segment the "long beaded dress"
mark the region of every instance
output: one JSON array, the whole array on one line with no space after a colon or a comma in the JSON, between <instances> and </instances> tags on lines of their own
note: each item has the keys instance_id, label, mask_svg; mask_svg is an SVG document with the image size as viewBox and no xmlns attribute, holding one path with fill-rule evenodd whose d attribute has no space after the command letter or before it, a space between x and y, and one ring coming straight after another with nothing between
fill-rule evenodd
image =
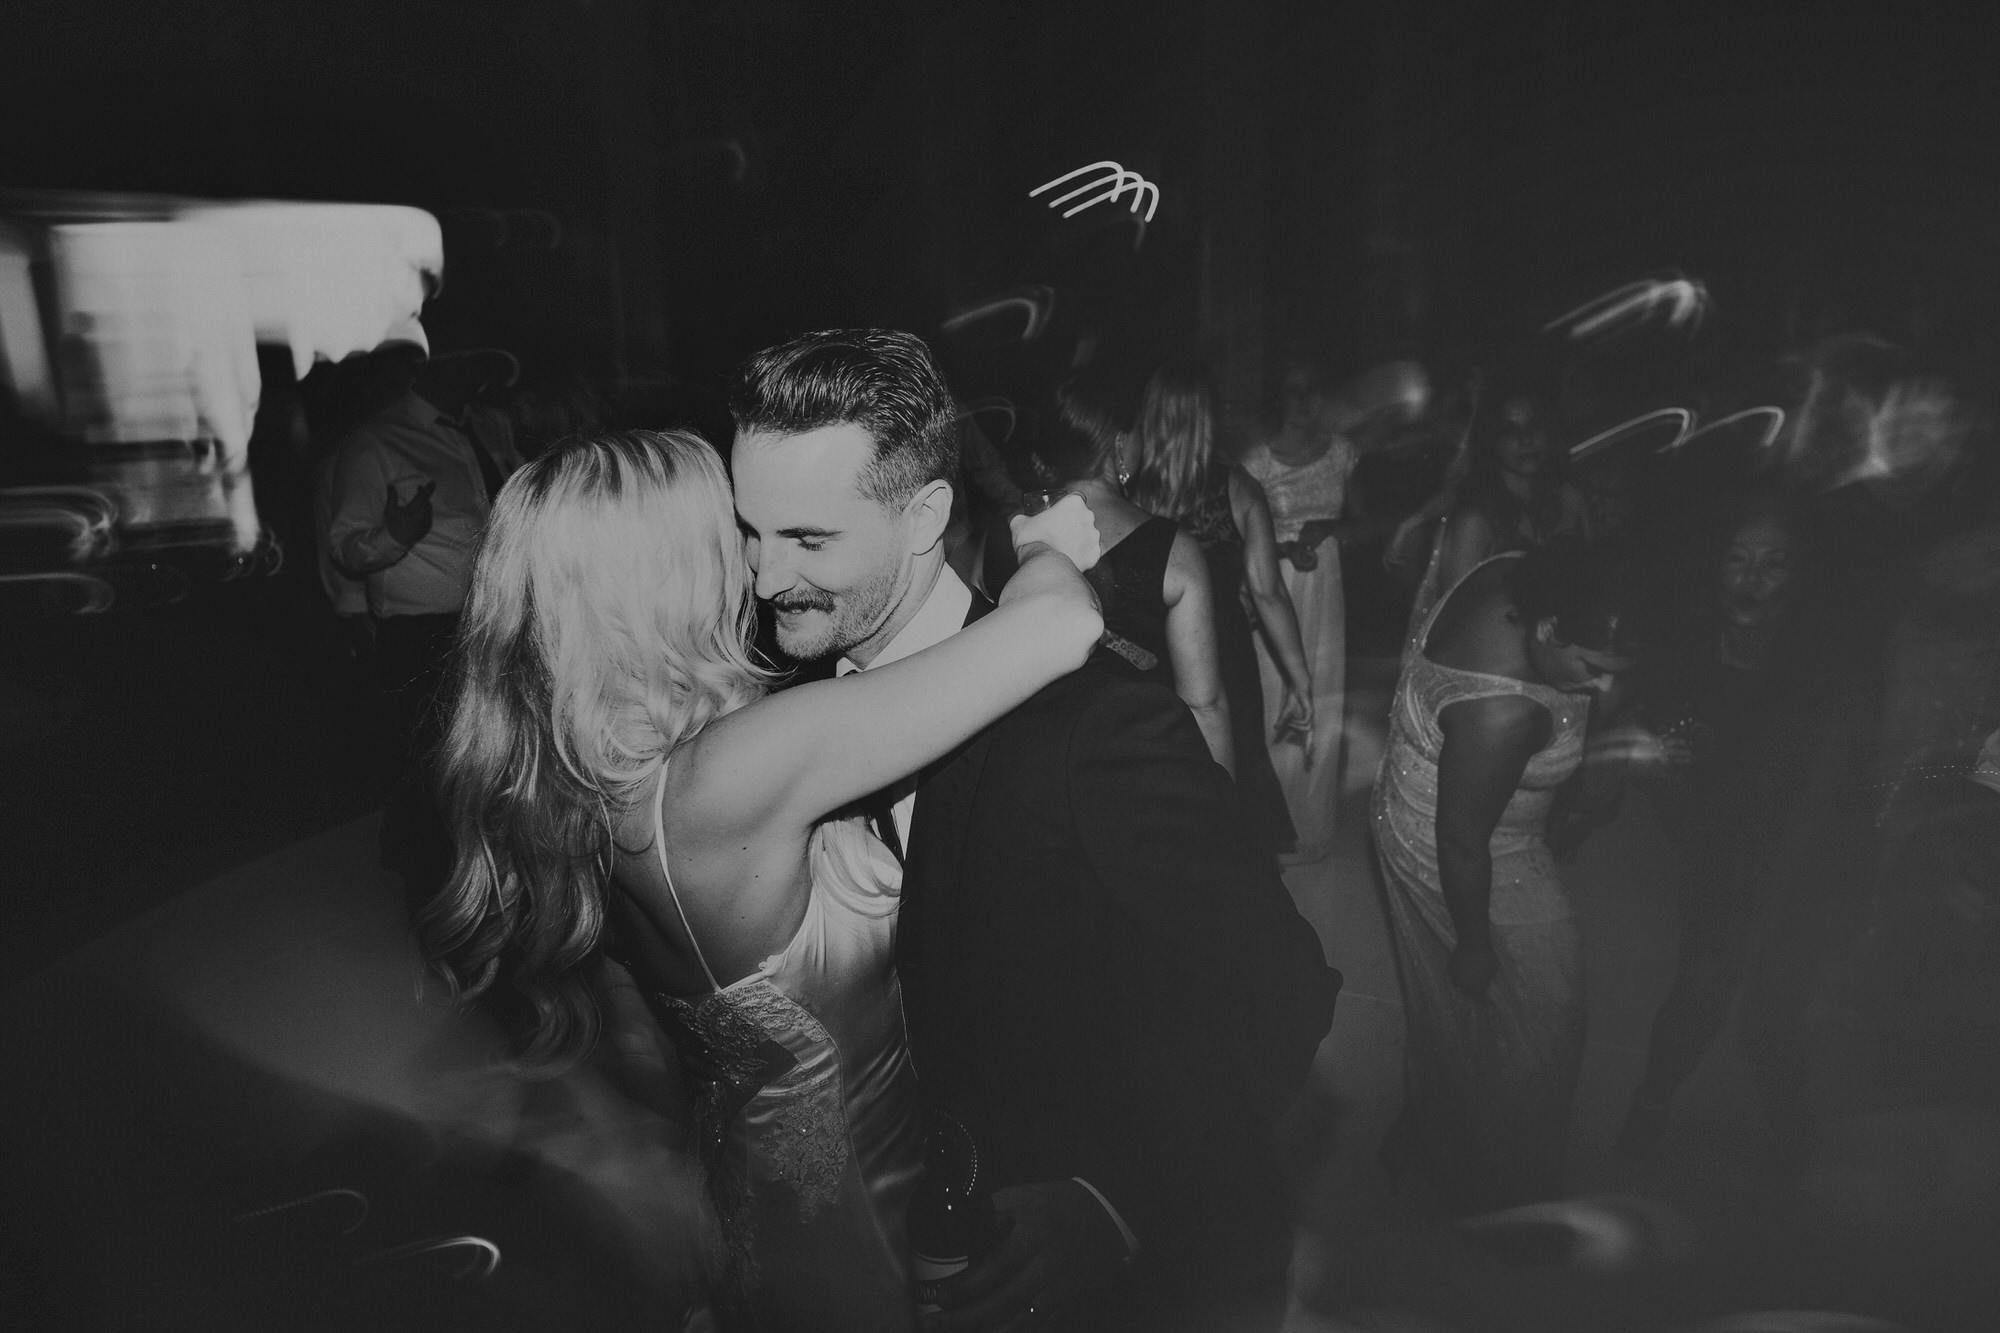
<instances>
[{"instance_id":1,"label":"long beaded dress","mask_svg":"<svg viewBox=\"0 0 2000 1333\"><path fill-rule=\"evenodd\" d=\"M921 1167L918 1088L907 1041L892 951L902 868L858 815L821 822L809 843L810 893L806 913L793 939L750 974L726 986L718 983L690 930L710 991L692 998L673 997L647 985L645 958L663 945L658 931L635 909L619 913L621 943L648 1002L697 1082L696 1129L724 1241L724 1268L713 1299L714 1315L726 1333L878 1333L915 1328L903 1219ZM653 840L663 874L668 872L657 801ZM687 922L668 873L667 886L684 929Z\"/></svg>"},{"instance_id":2,"label":"long beaded dress","mask_svg":"<svg viewBox=\"0 0 2000 1333\"><path fill-rule=\"evenodd\" d=\"M1545 686L1441 665L1419 650L1407 662L1393 702L1387 747L1375 790L1372 823L1406 1016L1406 1102L1397 1137L1415 1148L1445 1197L1464 1207L1494 1207L1555 1196L1561 1187L1569 1112L1581 1062L1585 1024L1581 941L1573 905L1545 839L1545 825L1558 788L1577 768L1583 756L1589 701ZM1492 835L1491 936L1499 970L1484 997L1467 997L1451 981L1447 967L1457 938L1442 887L1437 848L1438 766L1444 743L1438 715L1453 703L1508 695L1521 695L1545 706L1554 722L1551 738L1530 760ZM1434 608L1422 634L1424 643L1449 595ZM1483 562L1476 570L1519 554L1504 554Z\"/></svg>"},{"instance_id":3,"label":"long beaded dress","mask_svg":"<svg viewBox=\"0 0 2000 1333\"><path fill-rule=\"evenodd\" d=\"M1302 570L1294 560L1281 561L1281 574L1296 613L1313 681L1315 727L1310 750L1289 739L1267 742L1274 770L1285 792L1296 837L1296 850L1287 859L1301 864L1322 859L1331 851L1340 796L1346 654L1345 604L1338 542L1328 539L1314 548L1313 568ZM1298 467L1279 461L1264 444L1247 452L1241 466L1265 491L1279 544L1297 540L1307 521L1339 519L1344 509L1347 484L1358 455L1350 440L1335 434L1321 457ZM1258 645L1265 723L1263 738L1271 737L1284 696L1282 673L1260 638Z\"/></svg>"}]
</instances>

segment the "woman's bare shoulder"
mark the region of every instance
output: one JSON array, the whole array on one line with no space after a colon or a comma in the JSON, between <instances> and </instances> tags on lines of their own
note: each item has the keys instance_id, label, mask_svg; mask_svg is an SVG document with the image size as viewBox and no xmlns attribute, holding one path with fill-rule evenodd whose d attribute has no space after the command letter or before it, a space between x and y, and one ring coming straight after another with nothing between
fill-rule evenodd
<instances>
[{"instance_id":1,"label":"woman's bare shoulder","mask_svg":"<svg viewBox=\"0 0 2000 1333\"><path fill-rule=\"evenodd\" d=\"M1506 562L1490 562L1475 568L1450 594L1435 623L1426 646L1426 654L1441 665L1508 676L1518 669L1519 643L1511 615L1512 602L1506 588Z\"/></svg>"}]
</instances>

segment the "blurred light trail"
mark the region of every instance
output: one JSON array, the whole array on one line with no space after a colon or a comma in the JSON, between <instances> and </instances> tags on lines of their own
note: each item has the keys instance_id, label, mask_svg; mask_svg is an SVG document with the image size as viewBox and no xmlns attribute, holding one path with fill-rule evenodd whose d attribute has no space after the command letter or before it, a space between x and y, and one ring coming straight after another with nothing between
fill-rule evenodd
<instances>
[{"instance_id":1,"label":"blurred light trail","mask_svg":"<svg viewBox=\"0 0 2000 1333\"><path fill-rule=\"evenodd\" d=\"M1055 291L1046 285L1033 285L989 298L959 308L943 320L941 326L946 332L956 334L975 324L1015 310L1023 311L1026 317L1018 340L1025 342L1037 339L1046 329L1054 312Z\"/></svg>"},{"instance_id":2,"label":"blurred light trail","mask_svg":"<svg viewBox=\"0 0 2000 1333\"><path fill-rule=\"evenodd\" d=\"M207 229L169 221L105 221L57 224L50 232L49 249L57 303L66 432L93 444L130 444L169 440L214 439L222 465L233 472L247 469L247 445L261 387L255 355L256 342L241 271L223 239Z\"/></svg>"},{"instance_id":3,"label":"blurred light trail","mask_svg":"<svg viewBox=\"0 0 2000 1333\"><path fill-rule=\"evenodd\" d=\"M1646 412L1603 430L1570 448L1571 461L1578 461L1602 452L1616 444L1641 437L1661 424L1671 423L1675 429L1672 438L1655 452L1662 452L1674 448L1684 441L1696 420L1695 414L1686 408L1668 407Z\"/></svg>"},{"instance_id":4,"label":"blurred light trail","mask_svg":"<svg viewBox=\"0 0 2000 1333\"><path fill-rule=\"evenodd\" d=\"M336 361L396 340L429 347L418 317L426 298L440 288L443 269L442 233L437 219L417 208L384 205L247 202L187 207L177 220L212 233L235 261L258 342L289 346L297 378L304 378L316 360Z\"/></svg>"},{"instance_id":5,"label":"blurred light trail","mask_svg":"<svg viewBox=\"0 0 2000 1333\"><path fill-rule=\"evenodd\" d=\"M119 516L114 502L100 491L86 486L24 486L0 490L0 563L6 562L24 546L31 553L49 553L49 546L60 545L64 558L75 564L108 553L113 547L113 530Z\"/></svg>"},{"instance_id":6,"label":"blurred light trail","mask_svg":"<svg viewBox=\"0 0 2000 1333\"><path fill-rule=\"evenodd\" d=\"M1080 194L1109 185L1108 188L1063 212L1066 219L1104 200L1115 202L1129 189L1132 193L1130 212L1137 214L1141 200L1150 197L1143 219L1147 224L1153 219L1160 197L1157 186L1114 161L1104 160L1073 170L1049 181L1029 192L1031 198L1080 176L1099 172L1096 177L1067 193L1049 201L1048 207L1055 208Z\"/></svg>"},{"instance_id":7,"label":"blurred light trail","mask_svg":"<svg viewBox=\"0 0 2000 1333\"><path fill-rule=\"evenodd\" d=\"M111 609L118 600L115 587L103 578L90 574L50 571L22 574L0 574L0 616L19 614L37 618L55 615L79 615L100 614Z\"/></svg>"},{"instance_id":8,"label":"blurred light trail","mask_svg":"<svg viewBox=\"0 0 2000 1333\"><path fill-rule=\"evenodd\" d=\"M249 477L249 445L263 388L256 355L259 344L287 348L297 379L315 365L398 343L429 349L419 314L442 282L443 244L439 222L423 210L395 205L185 200L162 196L0 191L0 401L10 400L21 424L77 448L72 466L59 449L35 464L34 482L56 474L78 485L5 487L11 455L0 451L0 570L47 575L130 547L218 547L233 558L218 567L226 578L275 569ZM6 606L102 610L106 583L127 603L122 579L112 576L92 586L55 580L9 589Z\"/></svg>"},{"instance_id":9,"label":"blurred light trail","mask_svg":"<svg viewBox=\"0 0 2000 1333\"><path fill-rule=\"evenodd\" d=\"M977 420L993 418L1004 418L1004 428L997 432L997 442L1003 444L1009 442L1017 427L1017 410L1015 404L1004 396L995 395L981 398L962 404L959 414L959 420Z\"/></svg>"},{"instance_id":10,"label":"blurred light trail","mask_svg":"<svg viewBox=\"0 0 2000 1333\"><path fill-rule=\"evenodd\" d=\"M1705 284L1676 275L1670 278L1646 279L1624 284L1551 320L1542 327L1545 334L1566 329L1571 340L1582 340L1646 323L1663 314L1666 325L1672 329L1698 329L1711 303Z\"/></svg>"},{"instance_id":11,"label":"blurred light trail","mask_svg":"<svg viewBox=\"0 0 2000 1333\"><path fill-rule=\"evenodd\" d=\"M1874 1317L1833 1311L1809 1310L1774 1310L1733 1314L1706 1321L1690 1327L1686 1333L1908 1333L1904 1326Z\"/></svg>"},{"instance_id":12,"label":"blurred light trail","mask_svg":"<svg viewBox=\"0 0 2000 1333\"><path fill-rule=\"evenodd\" d=\"M1702 437L1742 423L1754 422L1760 419L1764 422L1759 447L1766 450L1772 447L1783 430L1787 418L1783 409L1772 404L1739 410L1686 431L1678 439L1663 447L1662 452L1683 447Z\"/></svg>"},{"instance_id":13,"label":"blurred light trail","mask_svg":"<svg viewBox=\"0 0 2000 1333\"><path fill-rule=\"evenodd\" d=\"M34 246L28 233L0 221L0 392L10 392L25 417L52 428L60 421L60 404L33 285Z\"/></svg>"},{"instance_id":14,"label":"blurred light trail","mask_svg":"<svg viewBox=\"0 0 2000 1333\"><path fill-rule=\"evenodd\" d=\"M474 1234L424 1239L403 1244L356 1260L358 1266L391 1263L432 1254L449 1254L459 1259L459 1265L452 1275L456 1280L481 1280L491 1275L501 1264L501 1252L496 1244Z\"/></svg>"},{"instance_id":15,"label":"blurred light trail","mask_svg":"<svg viewBox=\"0 0 2000 1333\"><path fill-rule=\"evenodd\" d=\"M1683 1261L1693 1250L1693 1227L1682 1215L1660 1203L1636 1197L1560 1199L1526 1205L1464 1219L1457 1224L1460 1233L1502 1251L1529 1254L1561 1266L1609 1274L1663 1267Z\"/></svg>"}]
</instances>

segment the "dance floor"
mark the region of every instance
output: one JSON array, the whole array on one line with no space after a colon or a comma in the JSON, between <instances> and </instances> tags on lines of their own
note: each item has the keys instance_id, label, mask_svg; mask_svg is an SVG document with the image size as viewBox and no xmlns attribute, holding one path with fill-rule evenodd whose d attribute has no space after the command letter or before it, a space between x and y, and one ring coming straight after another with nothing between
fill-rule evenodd
<instances>
[{"instance_id":1,"label":"dance floor","mask_svg":"<svg viewBox=\"0 0 2000 1333\"><path fill-rule=\"evenodd\" d=\"M395 881L377 869L373 815L311 837L178 896L17 985L5 997L4 1181L10 1195L6 1300L34 1326L57 1328L653 1328L695 1245L685 1170L657 1147L656 1123L586 1074L551 1085L524 1085L489 1072L493 1037L424 994ZM1959 1125L1864 1127L1828 1165L1782 1186L1739 1053L1727 1035L1686 1089L1667 1140L1649 1162L1624 1162L1610 1149L1673 958L1672 853L1639 800L1583 848L1569 872L1587 913L1592 1033L1572 1140L1577 1244L1547 1225L1481 1238L1425 1222L1418 1201L1390 1194L1373 1154L1399 1099L1401 1012L1360 814L1379 736L1382 688L1357 671L1343 840L1329 859L1287 871L1287 884L1348 981L1309 1094L1286 1133L1299 1190L1295 1293L1286 1333L1366 1329L1442 1332L1807 1327L1719 1319L1756 1310L1951 1311L1953 1297L1913 1298L1911 1281L1953 1282L1949 1205L1964 1208L1967 1172L1992 1194L1993 1162L1969 1157Z\"/></svg>"}]
</instances>

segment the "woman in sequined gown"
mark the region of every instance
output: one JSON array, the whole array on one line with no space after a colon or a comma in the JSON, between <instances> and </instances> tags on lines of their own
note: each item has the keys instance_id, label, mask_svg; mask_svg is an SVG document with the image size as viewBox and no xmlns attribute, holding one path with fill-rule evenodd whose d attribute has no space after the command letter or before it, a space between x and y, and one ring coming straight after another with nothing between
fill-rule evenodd
<instances>
[{"instance_id":1,"label":"woman in sequined gown","mask_svg":"<svg viewBox=\"0 0 2000 1333\"><path fill-rule=\"evenodd\" d=\"M1026 556L995 611L938 646L866 672L768 694L771 678L752 658L753 592L726 473L714 450L692 433L625 432L572 442L519 470L500 494L474 570L442 770L459 852L453 877L419 926L427 951L459 995L514 1003L526 1064L557 1068L588 1050L599 1022L590 994L603 956L614 956L635 978L699 1090L693 1117L723 1242L709 1305L725 1330L889 1330L914 1328L903 1235L905 1205L919 1173L917 1098L891 951L901 869L854 805L945 753L1087 657L1102 624L1078 566L1095 558L1096 530L1077 501L1018 524ZM922 482L907 503L936 543L949 517L948 486ZM847 455L821 455L809 487L844 486L866 505Z\"/></svg>"},{"instance_id":2,"label":"woman in sequined gown","mask_svg":"<svg viewBox=\"0 0 2000 1333\"><path fill-rule=\"evenodd\" d=\"M1498 553L1533 549L1559 537L1592 538L1589 514L1583 494L1567 481L1566 454L1550 438L1545 394L1531 386L1501 387L1476 399L1457 469L1460 475L1430 504L1402 524L1384 557L1395 567L1409 558L1406 553L1424 531L1434 531L1428 559L1414 598L1404 653L1407 662L1438 599L1480 562Z\"/></svg>"},{"instance_id":3,"label":"woman in sequined gown","mask_svg":"<svg viewBox=\"0 0 2000 1333\"><path fill-rule=\"evenodd\" d=\"M1373 824L1407 1021L1405 1108L1383 1149L1392 1171L1420 1163L1449 1206L1479 1210L1553 1196L1560 1191L1568 1113L1581 1058L1585 1022L1581 948L1574 910L1546 842L1545 825L1556 790L1581 762L1591 697L1632 664L1623 636L1624 595L1616 576L1566 545L1555 551L1492 557L1475 568L1435 608L1394 695L1388 745L1374 795Z\"/></svg>"}]
</instances>

